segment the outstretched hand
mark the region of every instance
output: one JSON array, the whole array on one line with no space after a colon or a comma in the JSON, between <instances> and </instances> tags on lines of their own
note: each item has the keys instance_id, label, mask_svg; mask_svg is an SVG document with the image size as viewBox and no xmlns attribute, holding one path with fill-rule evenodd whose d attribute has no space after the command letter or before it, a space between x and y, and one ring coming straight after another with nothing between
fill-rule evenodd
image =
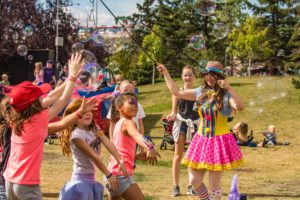
<instances>
[{"instance_id":1,"label":"outstretched hand","mask_svg":"<svg viewBox=\"0 0 300 200\"><path fill-rule=\"evenodd\" d=\"M165 75L169 72L168 71L164 65L160 63L157 63L157 69L159 72L160 73L164 76Z\"/></svg>"},{"instance_id":2,"label":"outstretched hand","mask_svg":"<svg viewBox=\"0 0 300 200\"><path fill-rule=\"evenodd\" d=\"M85 113L97 110L98 106L98 102L96 98L93 98L86 100L84 97L83 100L80 108L79 108L82 114L86 114Z\"/></svg>"},{"instance_id":3,"label":"outstretched hand","mask_svg":"<svg viewBox=\"0 0 300 200\"><path fill-rule=\"evenodd\" d=\"M153 165L155 164L156 166L157 162L157 157L161 158L160 154L154 149L150 149L152 150L148 150L147 153L147 159L148 159L150 164Z\"/></svg>"},{"instance_id":4,"label":"outstretched hand","mask_svg":"<svg viewBox=\"0 0 300 200\"><path fill-rule=\"evenodd\" d=\"M70 60L69 58L68 64L71 77L72 76L78 77L77 76L79 75L82 65L83 67L84 62L81 54L79 53L74 53L76 54L72 54Z\"/></svg>"}]
</instances>

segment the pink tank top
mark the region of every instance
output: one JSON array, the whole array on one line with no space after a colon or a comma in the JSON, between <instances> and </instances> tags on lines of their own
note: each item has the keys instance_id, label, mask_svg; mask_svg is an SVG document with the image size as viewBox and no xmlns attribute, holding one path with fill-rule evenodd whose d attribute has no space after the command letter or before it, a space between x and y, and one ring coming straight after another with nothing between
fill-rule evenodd
<instances>
[{"instance_id":1,"label":"pink tank top","mask_svg":"<svg viewBox=\"0 0 300 200\"><path fill-rule=\"evenodd\" d=\"M134 164L135 151L136 147L136 143L134 139L130 136L125 135L121 132L121 128L123 124L126 119L125 118L121 118L116 124L113 132L113 136L112 141L116 147L120 155L124 162L127 172L129 176L133 176ZM114 157L110 156L109 160L108 169L112 174L117 175L122 175L119 171L119 167L118 163Z\"/></svg>"}]
</instances>

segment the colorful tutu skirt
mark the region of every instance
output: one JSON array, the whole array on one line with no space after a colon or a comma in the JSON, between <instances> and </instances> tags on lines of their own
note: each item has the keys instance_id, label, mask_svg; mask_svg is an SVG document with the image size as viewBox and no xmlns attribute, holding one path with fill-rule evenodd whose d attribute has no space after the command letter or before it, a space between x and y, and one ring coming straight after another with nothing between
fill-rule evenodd
<instances>
[{"instance_id":1,"label":"colorful tutu skirt","mask_svg":"<svg viewBox=\"0 0 300 200\"><path fill-rule=\"evenodd\" d=\"M230 133L225 134L211 137L202 136L197 133L194 137L188 149L184 159L183 158L183 163L189 167L195 169L205 169L215 171L230 170L244 163L243 159L242 154L232 134Z\"/></svg>"},{"instance_id":2,"label":"colorful tutu skirt","mask_svg":"<svg viewBox=\"0 0 300 200\"><path fill-rule=\"evenodd\" d=\"M98 182L97 183L94 179L94 175L86 175L80 174L82 175L77 175L72 177L72 180L66 183L60 191L59 200L102 200L103 198L104 189L103 185Z\"/></svg>"}]
</instances>

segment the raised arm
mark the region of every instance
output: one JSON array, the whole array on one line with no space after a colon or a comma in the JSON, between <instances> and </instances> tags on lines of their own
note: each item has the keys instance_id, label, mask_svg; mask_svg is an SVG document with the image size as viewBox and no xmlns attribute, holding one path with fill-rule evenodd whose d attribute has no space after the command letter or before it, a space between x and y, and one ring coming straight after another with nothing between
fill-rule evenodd
<instances>
[{"instance_id":1,"label":"raised arm","mask_svg":"<svg viewBox=\"0 0 300 200\"><path fill-rule=\"evenodd\" d=\"M49 107L49 121L55 117L66 105L69 101L71 97L75 84L75 82L76 80L82 65L84 64L82 57L83 56L79 53L75 53L77 54L72 54L70 61L69 59L69 64L70 76L69 74L70 79L67 81L66 86L63 92L62 96L60 96L60 97L50 109Z\"/></svg>"},{"instance_id":2,"label":"raised arm","mask_svg":"<svg viewBox=\"0 0 300 200\"><path fill-rule=\"evenodd\" d=\"M157 68L159 72L163 75L167 86L170 92L177 97L184 99L189 100L195 101L196 99L195 89L180 90L178 86L176 84L172 79L168 71L164 65L159 63L158 62Z\"/></svg>"},{"instance_id":3,"label":"raised arm","mask_svg":"<svg viewBox=\"0 0 300 200\"><path fill-rule=\"evenodd\" d=\"M57 87L53 90L44 98L43 97L42 103L44 108L47 108L54 104L57 99L62 95L64 90L66 86L66 82L65 82L62 84L58 87Z\"/></svg>"},{"instance_id":4,"label":"raised arm","mask_svg":"<svg viewBox=\"0 0 300 200\"><path fill-rule=\"evenodd\" d=\"M217 82L220 86L222 88L227 89L231 96L230 100L229 101L231 107L235 109L240 111L244 109L244 104L242 100L236 92L226 80L218 80L218 82Z\"/></svg>"},{"instance_id":5,"label":"raised arm","mask_svg":"<svg viewBox=\"0 0 300 200\"><path fill-rule=\"evenodd\" d=\"M77 120L81 117L86 113L94 110L97 109L98 102L97 101L95 98L94 98L87 100L83 99L81 107L75 112L62 118L60 121L51 123L48 124L48 134L52 134L60 131L72 125L77 122Z\"/></svg>"},{"instance_id":6,"label":"raised arm","mask_svg":"<svg viewBox=\"0 0 300 200\"><path fill-rule=\"evenodd\" d=\"M144 148L147 152L147 157L149 158L149 162L152 164L157 164L157 157L161 157L159 153L155 150L153 145L149 144L151 142L147 140L138 130L135 123L131 120L125 120L122 127L122 133L126 133L132 137L133 137L136 142L140 147Z\"/></svg>"}]
</instances>

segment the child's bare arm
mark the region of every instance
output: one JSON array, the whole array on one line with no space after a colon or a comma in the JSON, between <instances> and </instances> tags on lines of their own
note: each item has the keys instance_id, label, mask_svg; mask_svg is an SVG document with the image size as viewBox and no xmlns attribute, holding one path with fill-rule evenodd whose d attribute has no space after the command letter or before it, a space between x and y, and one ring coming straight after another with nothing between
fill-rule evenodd
<instances>
[{"instance_id":1,"label":"child's bare arm","mask_svg":"<svg viewBox=\"0 0 300 200\"><path fill-rule=\"evenodd\" d=\"M42 103L44 108L47 108L54 104L57 99L61 96L65 88L66 84L66 82L65 82L62 84L58 87L57 87L53 90L44 98L43 97Z\"/></svg>"},{"instance_id":2,"label":"child's bare arm","mask_svg":"<svg viewBox=\"0 0 300 200\"><path fill-rule=\"evenodd\" d=\"M78 148L80 150L88 157L89 157L101 172L107 177L109 177L108 180L113 190L117 189L117 180L115 176L113 175L111 175L111 173L104 164L101 160L100 158L93 150L83 139L76 138L72 140L74 143Z\"/></svg>"},{"instance_id":3,"label":"child's bare arm","mask_svg":"<svg viewBox=\"0 0 300 200\"><path fill-rule=\"evenodd\" d=\"M124 163L124 162L118 152L114 144L103 134L102 133L99 137L99 138L103 144L114 158L118 161L120 169L127 178L128 176Z\"/></svg>"}]
</instances>

